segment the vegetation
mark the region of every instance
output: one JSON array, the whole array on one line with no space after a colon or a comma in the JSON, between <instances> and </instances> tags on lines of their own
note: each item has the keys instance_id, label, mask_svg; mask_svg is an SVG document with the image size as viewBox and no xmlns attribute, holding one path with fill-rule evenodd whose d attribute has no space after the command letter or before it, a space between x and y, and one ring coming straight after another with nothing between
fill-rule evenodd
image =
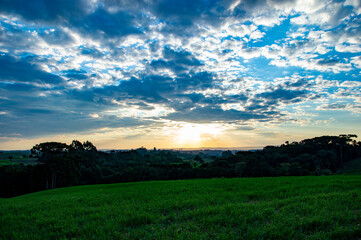
<instances>
[{"instance_id":1,"label":"vegetation","mask_svg":"<svg viewBox=\"0 0 361 240\"><path fill-rule=\"evenodd\" d=\"M200 239L348 239L361 239L361 177L352 175L337 175L335 176L324 176L261 178L211 179L169 181L160 181L82 186L45 191L8 199L0 199L0 239Z\"/></svg>"},{"instance_id":2,"label":"vegetation","mask_svg":"<svg viewBox=\"0 0 361 240\"><path fill-rule=\"evenodd\" d=\"M343 167L338 170L338 173L345 174L361 174L361 157L352 160L345 163Z\"/></svg>"},{"instance_id":3,"label":"vegetation","mask_svg":"<svg viewBox=\"0 0 361 240\"><path fill-rule=\"evenodd\" d=\"M20 163L29 164L35 164L37 161L37 159L30 156L30 151L4 151L0 152L0 166L5 165L12 165Z\"/></svg>"},{"instance_id":4,"label":"vegetation","mask_svg":"<svg viewBox=\"0 0 361 240\"><path fill-rule=\"evenodd\" d=\"M70 145L56 142L48 142L35 145L31 150L31 157L36 157L39 163L35 165L13 164L6 164L0 167L0 197L10 197L41 190L78 185L156 180L165 180L224 177L230 178L235 177L299 176L310 175L327 175L336 173L345 167L350 166L350 161L361 156L361 143L354 140L355 135L342 135L338 136L324 136L291 143L287 142L279 147L269 146L259 151L241 151L234 154L230 151L223 152L220 157L214 157L211 161L202 159L210 159L206 156L192 155L190 159L185 159L183 154L173 151L165 151L154 149L149 151L144 148L128 151L115 151L107 152L97 151L96 147L90 142L81 142L74 140Z\"/></svg>"}]
</instances>

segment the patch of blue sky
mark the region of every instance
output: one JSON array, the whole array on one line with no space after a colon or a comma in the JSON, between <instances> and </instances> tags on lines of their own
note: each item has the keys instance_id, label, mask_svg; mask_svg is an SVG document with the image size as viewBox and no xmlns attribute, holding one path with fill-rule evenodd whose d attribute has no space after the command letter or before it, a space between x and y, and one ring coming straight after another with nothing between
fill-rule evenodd
<instances>
[{"instance_id":1,"label":"patch of blue sky","mask_svg":"<svg viewBox=\"0 0 361 240\"><path fill-rule=\"evenodd\" d=\"M122 70L125 71L129 71L130 73L130 71L138 69L140 67L137 65L128 65L130 66L123 67Z\"/></svg>"},{"instance_id":2,"label":"patch of blue sky","mask_svg":"<svg viewBox=\"0 0 361 240\"><path fill-rule=\"evenodd\" d=\"M18 56L22 58L30 58L37 57L39 56L31 52L21 52ZM52 55L47 55L49 56L41 56L47 58L53 57L52 56Z\"/></svg>"},{"instance_id":3,"label":"patch of blue sky","mask_svg":"<svg viewBox=\"0 0 361 240\"><path fill-rule=\"evenodd\" d=\"M254 58L250 59L246 62L241 63L249 70L245 73L245 76L249 76L265 81L272 81L276 78L280 78L291 75L290 74L290 73L294 74L295 73L300 74L305 71L305 70L299 67L288 66L286 67L280 67L269 64L271 60L264 57L257 57L259 58Z\"/></svg>"},{"instance_id":4,"label":"patch of blue sky","mask_svg":"<svg viewBox=\"0 0 361 240\"><path fill-rule=\"evenodd\" d=\"M356 56L360 56L360 53L341 52L336 51L333 47L333 49L325 54L319 56L318 58L326 58L331 59L329 58L340 59L350 59L352 57Z\"/></svg>"},{"instance_id":5,"label":"patch of blue sky","mask_svg":"<svg viewBox=\"0 0 361 240\"><path fill-rule=\"evenodd\" d=\"M144 50L149 49L144 45L138 45L140 46L136 46L136 49L140 50Z\"/></svg>"},{"instance_id":6,"label":"patch of blue sky","mask_svg":"<svg viewBox=\"0 0 361 240\"><path fill-rule=\"evenodd\" d=\"M279 43L284 41L284 39L288 37L287 34L288 31L294 31L298 28L290 23L290 19L289 18L282 21L280 25L276 25L272 27L262 26L263 25L258 26L258 29L265 34L262 38L258 39L251 40L248 44L247 43L248 47L262 47L274 44L279 44Z\"/></svg>"},{"instance_id":7,"label":"patch of blue sky","mask_svg":"<svg viewBox=\"0 0 361 240\"><path fill-rule=\"evenodd\" d=\"M322 73L323 78L327 80L339 80L340 82L347 81L361 81L360 76L360 70L355 69L345 72L334 73L332 72L326 72Z\"/></svg>"},{"instance_id":8,"label":"patch of blue sky","mask_svg":"<svg viewBox=\"0 0 361 240\"><path fill-rule=\"evenodd\" d=\"M80 65L79 71L80 70L84 71L88 73L93 72L94 69L91 67L87 66L87 64L91 64L90 65L94 63L96 63L96 61L83 61Z\"/></svg>"},{"instance_id":9,"label":"patch of blue sky","mask_svg":"<svg viewBox=\"0 0 361 240\"><path fill-rule=\"evenodd\" d=\"M213 62L218 63L218 60L215 58L208 58L207 61L209 61ZM203 64L205 64L205 61L201 60L203 61L199 61ZM210 52L211 52L211 51L210 50Z\"/></svg>"},{"instance_id":10,"label":"patch of blue sky","mask_svg":"<svg viewBox=\"0 0 361 240\"><path fill-rule=\"evenodd\" d=\"M8 19L4 18L3 17L0 21L1 24L6 30L11 32L22 31L26 32L27 31L31 31L31 32L35 31L39 33L42 33L46 31L52 30L56 30L54 27L38 26L26 24L22 22L18 21L12 21Z\"/></svg>"},{"instance_id":11,"label":"patch of blue sky","mask_svg":"<svg viewBox=\"0 0 361 240\"><path fill-rule=\"evenodd\" d=\"M249 26L253 24L253 21L249 20L242 22L243 25L245 25Z\"/></svg>"},{"instance_id":12,"label":"patch of blue sky","mask_svg":"<svg viewBox=\"0 0 361 240\"><path fill-rule=\"evenodd\" d=\"M13 82L5 81L0 81L0 88L2 84L3 85L13 85L17 83Z\"/></svg>"},{"instance_id":13,"label":"patch of blue sky","mask_svg":"<svg viewBox=\"0 0 361 240\"><path fill-rule=\"evenodd\" d=\"M223 37L219 40L223 43L225 40L231 40L242 41L242 38L237 36L227 35L229 36ZM205 37L201 39L203 40L204 41L209 37Z\"/></svg>"}]
</instances>

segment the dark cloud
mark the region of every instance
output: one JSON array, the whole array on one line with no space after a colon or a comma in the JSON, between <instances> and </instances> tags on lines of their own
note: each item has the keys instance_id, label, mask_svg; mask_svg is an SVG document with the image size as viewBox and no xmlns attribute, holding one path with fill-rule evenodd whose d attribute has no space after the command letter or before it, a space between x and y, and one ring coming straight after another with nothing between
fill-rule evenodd
<instances>
[{"instance_id":1,"label":"dark cloud","mask_svg":"<svg viewBox=\"0 0 361 240\"><path fill-rule=\"evenodd\" d=\"M1 114L0 117L0 132L4 135L21 134L21 137L35 137L53 134L60 134L86 132L96 131L101 128L113 128L132 127L151 124L152 120L148 120L133 118L123 118L115 116L103 116L99 118L93 118L86 114L82 113L75 113L63 111L57 111L45 109L25 109L23 108L16 111L12 111L7 114ZM26 117L26 121L22 120Z\"/></svg>"},{"instance_id":2,"label":"dark cloud","mask_svg":"<svg viewBox=\"0 0 361 240\"><path fill-rule=\"evenodd\" d=\"M36 91L41 91L45 89L41 89L30 84L18 83L4 83L0 81L0 91L4 91L17 92L17 94L21 94L21 92L24 92L32 94L33 93ZM4 94L2 94L2 96L7 96Z\"/></svg>"},{"instance_id":3,"label":"dark cloud","mask_svg":"<svg viewBox=\"0 0 361 240\"><path fill-rule=\"evenodd\" d=\"M22 82L35 83L42 83L55 84L55 85L63 83L63 79L56 75L46 72L42 70L36 65L27 61L22 58L17 59L6 54L0 54L0 81Z\"/></svg>"},{"instance_id":4,"label":"dark cloud","mask_svg":"<svg viewBox=\"0 0 361 240\"><path fill-rule=\"evenodd\" d=\"M130 15L127 9L117 11L113 13L108 11L99 4L92 6L91 1L81 0L54 0L50 1L46 0L37 0L33 1L21 0L4 0L0 9L0 13L16 15L20 16L26 21L43 24L50 24L56 27L64 26L69 27L84 34L87 34L95 38L109 38L125 36L133 34L142 34L142 30L138 27L135 16ZM57 29L55 32L43 32L39 35L50 44L64 44L72 40L67 34ZM142 18L143 15L137 15L137 21Z\"/></svg>"},{"instance_id":5,"label":"dark cloud","mask_svg":"<svg viewBox=\"0 0 361 240\"><path fill-rule=\"evenodd\" d=\"M98 50L94 48L81 47L80 49L80 53L84 55L88 55L94 58L101 58L105 55L103 53Z\"/></svg>"},{"instance_id":6,"label":"dark cloud","mask_svg":"<svg viewBox=\"0 0 361 240\"><path fill-rule=\"evenodd\" d=\"M133 78L128 81L122 81L117 88L117 90L124 93L128 96L134 97L138 97L143 100L150 102L164 102L168 100L166 98L162 97L162 93L173 92L174 90L173 79L169 77L159 76L147 76L140 79Z\"/></svg>"},{"instance_id":7,"label":"dark cloud","mask_svg":"<svg viewBox=\"0 0 361 240\"><path fill-rule=\"evenodd\" d=\"M97 103L110 104L112 100L122 101L131 99L149 103L163 103L172 104L173 100L177 101L177 98L186 98L190 99L193 97L183 94L187 91L191 91L204 90L208 88L214 88L213 83L214 79L213 75L207 72L200 72L198 73L194 73L182 74L175 78L157 75L145 75L139 78L132 77L130 80L126 80L120 81L119 85L115 86L107 86L96 88L88 88L68 90L67 94L71 97ZM207 101L213 101L210 97ZM205 103L207 99L203 99Z\"/></svg>"},{"instance_id":8,"label":"dark cloud","mask_svg":"<svg viewBox=\"0 0 361 240\"><path fill-rule=\"evenodd\" d=\"M29 31L25 31L22 29L18 27L4 22L5 21L0 21L1 24L0 29L0 41L3 47L7 47L5 48L10 52L25 50L28 50L35 46L38 42L38 40L32 36L32 35Z\"/></svg>"},{"instance_id":9,"label":"dark cloud","mask_svg":"<svg viewBox=\"0 0 361 240\"><path fill-rule=\"evenodd\" d=\"M193 73L183 74L179 75L176 79L176 83L177 91L181 91L183 92L189 90L194 90L192 91L200 90L204 90L208 88L216 88L213 83L214 83L214 75L208 72L199 72L197 73Z\"/></svg>"},{"instance_id":10,"label":"dark cloud","mask_svg":"<svg viewBox=\"0 0 361 240\"><path fill-rule=\"evenodd\" d=\"M234 110L235 109L228 110L224 110L219 107L212 107L198 107L194 109L187 111L183 112L179 111L171 113L165 118L177 121L197 122L202 123L208 122L229 121L245 121L253 119L266 119L270 117L264 114L259 114L250 112Z\"/></svg>"},{"instance_id":11,"label":"dark cloud","mask_svg":"<svg viewBox=\"0 0 361 240\"><path fill-rule=\"evenodd\" d=\"M165 47L163 50L163 58L165 59L153 60L150 64L150 66L155 69L159 69L166 68L171 70L176 73L180 73L185 71L189 71L191 68L195 68L203 65L202 63L189 52L185 51L175 51L169 48L170 47Z\"/></svg>"},{"instance_id":12,"label":"dark cloud","mask_svg":"<svg viewBox=\"0 0 361 240\"><path fill-rule=\"evenodd\" d=\"M63 19L68 20L75 17L80 17L86 15L86 9L90 9L89 2L91 1L81 0L50 0L52 1L44 0L35 0L31 1L25 0L2 0L0 10L1 13L8 13L22 16L25 20L34 21L47 22L51 22L62 21Z\"/></svg>"},{"instance_id":13,"label":"dark cloud","mask_svg":"<svg viewBox=\"0 0 361 240\"><path fill-rule=\"evenodd\" d=\"M322 107L324 109L334 110L341 109L345 109L347 105L345 104L339 103L335 103L333 104L329 104Z\"/></svg>"},{"instance_id":14,"label":"dark cloud","mask_svg":"<svg viewBox=\"0 0 361 240\"><path fill-rule=\"evenodd\" d=\"M119 117L111 114L105 115L99 112L99 110L104 111L118 109L118 107L113 105L94 102L89 102L64 94L60 94L49 89L21 83L10 84L0 83L0 104L2 107L1 111L6 114L0 114L0 134L7 136L14 134L21 134L22 137L32 137L55 134L81 132L85 131L89 132L102 128L110 128L129 127L152 124L151 120L123 117ZM90 116L93 114L99 114L100 118L94 118Z\"/></svg>"},{"instance_id":15,"label":"dark cloud","mask_svg":"<svg viewBox=\"0 0 361 240\"><path fill-rule=\"evenodd\" d=\"M174 93L174 84L173 79L169 77L159 76L145 76L139 79L133 77L129 80L120 81L120 84L116 86L107 86L100 88L89 88L70 90L67 94L72 97L86 101L105 104L111 104L112 100L122 101L130 99L136 99L148 102L149 103L158 103L167 102L168 100L161 95L168 93Z\"/></svg>"},{"instance_id":16,"label":"dark cloud","mask_svg":"<svg viewBox=\"0 0 361 240\"><path fill-rule=\"evenodd\" d=\"M152 6L153 8L153 13L160 18L166 21L176 23L177 25L188 26L192 26L196 21L207 22L216 22L219 18L224 10L223 8L220 8L218 4L221 1L216 1L212 0L208 1L198 0L186 0L182 1L172 0L161 0Z\"/></svg>"},{"instance_id":17,"label":"dark cloud","mask_svg":"<svg viewBox=\"0 0 361 240\"><path fill-rule=\"evenodd\" d=\"M110 13L104 9L100 8L94 12L84 18L74 20L70 23L82 32L97 37L97 38L101 36L106 37L118 37L125 36L133 34L143 34L142 30L136 26L135 17L131 15L129 15L126 11L122 11L114 13Z\"/></svg>"},{"instance_id":18,"label":"dark cloud","mask_svg":"<svg viewBox=\"0 0 361 240\"><path fill-rule=\"evenodd\" d=\"M297 98L304 97L307 95L307 91L303 90L294 90L296 91L279 88L273 91L265 92L256 95L256 97L258 97L270 100L293 100Z\"/></svg>"},{"instance_id":19,"label":"dark cloud","mask_svg":"<svg viewBox=\"0 0 361 240\"><path fill-rule=\"evenodd\" d=\"M289 87L296 88L305 87L310 85L311 84L307 81L309 80L305 78L302 78L298 79L294 81L289 81L284 83L284 87L287 88L291 88Z\"/></svg>"},{"instance_id":20,"label":"dark cloud","mask_svg":"<svg viewBox=\"0 0 361 240\"><path fill-rule=\"evenodd\" d=\"M265 111L269 109L269 108L273 108L278 103L270 103L266 104L267 101L261 100L252 99L249 104L250 105L246 106L246 110L252 112L256 112Z\"/></svg>"},{"instance_id":21,"label":"dark cloud","mask_svg":"<svg viewBox=\"0 0 361 240\"><path fill-rule=\"evenodd\" d=\"M88 79L88 77L85 71L81 70L71 69L72 70L63 71L63 74L65 74L65 76L71 79L75 79L80 80Z\"/></svg>"},{"instance_id":22,"label":"dark cloud","mask_svg":"<svg viewBox=\"0 0 361 240\"><path fill-rule=\"evenodd\" d=\"M318 65L325 66L331 66L335 65L341 61L337 59L319 59L317 62Z\"/></svg>"},{"instance_id":23,"label":"dark cloud","mask_svg":"<svg viewBox=\"0 0 361 240\"><path fill-rule=\"evenodd\" d=\"M168 47L165 47L163 53L164 58L168 59L170 61L174 61L180 64L190 66L198 66L202 65L200 61L193 56L192 53L185 51L175 51Z\"/></svg>"}]
</instances>

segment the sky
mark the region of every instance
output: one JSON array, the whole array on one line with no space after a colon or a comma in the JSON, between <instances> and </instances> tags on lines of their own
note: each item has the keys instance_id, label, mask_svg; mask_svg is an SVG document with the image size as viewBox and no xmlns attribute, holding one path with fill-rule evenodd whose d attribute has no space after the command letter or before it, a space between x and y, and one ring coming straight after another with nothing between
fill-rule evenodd
<instances>
[{"instance_id":1,"label":"sky","mask_svg":"<svg viewBox=\"0 0 361 240\"><path fill-rule=\"evenodd\" d=\"M83 0L0 0L0 150L28 149L40 142L54 141L70 143L74 139L82 141L89 140L100 149L154 148L247 147L251 148L281 144L286 141L297 141L322 135L361 134L361 0L355 0L190 0Z\"/></svg>"}]
</instances>

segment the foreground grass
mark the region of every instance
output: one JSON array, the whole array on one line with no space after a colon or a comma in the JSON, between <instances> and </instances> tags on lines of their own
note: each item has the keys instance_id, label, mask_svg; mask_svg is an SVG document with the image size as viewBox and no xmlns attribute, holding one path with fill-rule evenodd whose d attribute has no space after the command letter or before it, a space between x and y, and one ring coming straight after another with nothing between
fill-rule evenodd
<instances>
[{"instance_id":1,"label":"foreground grass","mask_svg":"<svg viewBox=\"0 0 361 240\"><path fill-rule=\"evenodd\" d=\"M0 239L361 239L361 176L337 176L311 177L292 177L264 178L161 181L73 187L35 193L10 199L0 199Z\"/></svg>"}]
</instances>

